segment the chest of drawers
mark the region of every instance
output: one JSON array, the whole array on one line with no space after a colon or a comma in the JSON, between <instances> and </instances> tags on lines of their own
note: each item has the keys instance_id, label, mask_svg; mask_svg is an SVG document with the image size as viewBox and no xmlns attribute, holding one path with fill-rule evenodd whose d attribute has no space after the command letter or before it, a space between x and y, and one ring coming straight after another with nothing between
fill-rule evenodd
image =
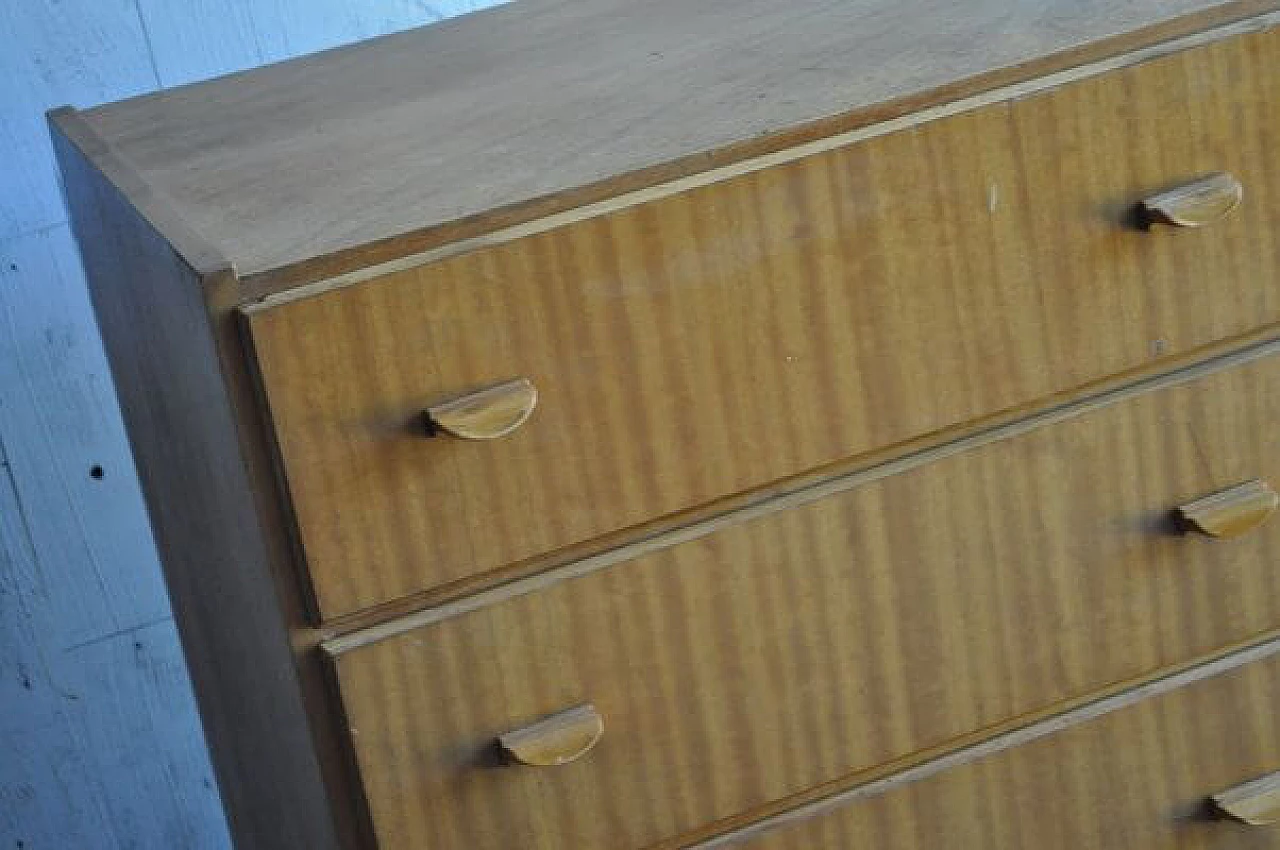
<instances>
[{"instance_id":1,"label":"chest of drawers","mask_svg":"<svg viewBox=\"0 0 1280 850\"><path fill-rule=\"evenodd\" d=\"M464 20L113 105L50 114L59 162L234 835L244 848L598 848L903 846L1024 847L1035 828L1072 847L1259 847L1280 845L1258 822L1280 816L1274 697L1280 641L1280 525L1268 524L1280 475L1280 165L1280 8L1265 2L1004 3L524 1Z\"/></svg>"}]
</instances>

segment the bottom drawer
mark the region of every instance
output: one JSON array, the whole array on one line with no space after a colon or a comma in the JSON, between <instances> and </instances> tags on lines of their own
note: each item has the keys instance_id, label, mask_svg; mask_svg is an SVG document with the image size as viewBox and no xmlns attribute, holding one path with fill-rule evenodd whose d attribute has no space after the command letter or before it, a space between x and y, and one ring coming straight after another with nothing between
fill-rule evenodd
<instances>
[{"instance_id":1,"label":"bottom drawer","mask_svg":"<svg viewBox=\"0 0 1280 850\"><path fill-rule=\"evenodd\" d=\"M1280 826L1250 826L1215 814L1209 797L1280 769L1280 655L1136 703L1062 731L775 831L709 842L702 848L745 847L754 850L819 850L858 847L931 850L1019 850L1033 846L1039 850L1176 850L1280 847Z\"/></svg>"}]
</instances>

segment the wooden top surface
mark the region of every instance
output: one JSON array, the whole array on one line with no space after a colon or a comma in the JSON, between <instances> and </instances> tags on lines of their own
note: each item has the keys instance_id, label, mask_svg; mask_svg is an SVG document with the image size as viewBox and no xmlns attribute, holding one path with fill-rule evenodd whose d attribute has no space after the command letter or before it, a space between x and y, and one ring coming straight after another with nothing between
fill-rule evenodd
<instances>
[{"instance_id":1,"label":"wooden top surface","mask_svg":"<svg viewBox=\"0 0 1280 850\"><path fill-rule=\"evenodd\" d=\"M82 125L151 197L264 291L332 275L691 173L1105 55L1276 8L1277 2L1182 0L793 0L519 0L508 6L284 63L76 113Z\"/></svg>"}]
</instances>

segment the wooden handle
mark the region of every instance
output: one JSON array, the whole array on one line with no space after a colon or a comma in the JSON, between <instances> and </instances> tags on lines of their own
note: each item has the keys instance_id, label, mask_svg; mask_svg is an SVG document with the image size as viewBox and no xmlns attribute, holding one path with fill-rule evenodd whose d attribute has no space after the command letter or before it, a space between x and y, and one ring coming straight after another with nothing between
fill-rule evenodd
<instances>
[{"instance_id":1,"label":"wooden handle","mask_svg":"<svg viewBox=\"0 0 1280 850\"><path fill-rule=\"evenodd\" d=\"M1214 795L1211 799L1216 811L1227 818L1255 826L1271 825L1280 822L1280 771L1242 784Z\"/></svg>"},{"instance_id":2,"label":"wooden handle","mask_svg":"<svg viewBox=\"0 0 1280 850\"><path fill-rule=\"evenodd\" d=\"M1258 527L1273 513L1280 502L1280 497L1263 481L1253 480L1205 497L1180 507L1177 512L1189 526L1207 535L1218 538L1233 537Z\"/></svg>"},{"instance_id":3,"label":"wooden handle","mask_svg":"<svg viewBox=\"0 0 1280 850\"><path fill-rule=\"evenodd\" d=\"M1148 198L1139 203L1145 223L1161 223L1181 227L1201 227L1223 218L1240 204L1243 194L1242 184L1228 173L1218 173Z\"/></svg>"},{"instance_id":4,"label":"wooden handle","mask_svg":"<svg viewBox=\"0 0 1280 850\"><path fill-rule=\"evenodd\" d=\"M429 434L433 436L442 431L460 438L474 440L489 440L506 436L521 426L531 415L537 403L537 390L527 378L519 378L431 406L425 412Z\"/></svg>"},{"instance_id":5,"label":"wooden handle","mask_svg":"<svg viewBox=\"0 0 1280 850\"><path fill-rule=\"evenodd\" d=\"M550 716L530 726L498 736L498 744L505 756L514 762L532 766L553 766L567 764L580 758L594 747L603 734L602 718L591 704L585 704Z\"/></svg>"}]
</instances>

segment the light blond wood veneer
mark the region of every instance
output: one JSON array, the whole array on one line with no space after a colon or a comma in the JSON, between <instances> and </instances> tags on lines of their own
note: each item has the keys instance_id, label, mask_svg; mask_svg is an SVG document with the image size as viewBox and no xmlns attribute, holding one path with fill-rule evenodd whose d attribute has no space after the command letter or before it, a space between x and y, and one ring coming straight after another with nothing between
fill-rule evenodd
<instances>
[{"instance_id":1,"label":"light blond wood veneer","mask_svg":"<svg viewBox=\"0 0 1280 850\"><path fill-rule=\"evenodd\" d=\"M1273 136L1280 132L1280 32L1234 38L1009 104L1001 104L322 295L251 312L249 320L319 611L336 616L466 578L988 413L1019 405L1276 321L1280 171L1272 167ZM424 442L410 425L425 404L517 374L529 375L542 394L538 416L498 443ZM1230 170L1250 187L1243 208L1212 228L1141 231L1128 225L1134 205L1160 186L1215 170Z\"/></svg>"},{"instance_id":2,"label":"light blond wood veneer","mask_svg":"<svg viewBox=\"0 0 1280 850\"><path fill-rule=\"evenodd\" d=\"M1182 227L1203 227L1219 221L1238 207L1243 198L1243 188L1239 181L1227 174L1216 174L1179 186L1143 200L1141 204L1141 212L1147 224L1159 223Z\"/></svg>"},{"instance_id":3,"label":"light blond wood veneer","mask_svg":"<svg viewBox=\"0 0 1280 850\"><path fill-rule=\"evenodd\" d=\"M1267 0L1138 0L1082 7L1078 0L1024 0L1013 10L1007 0L787 0L737 0L725 5L691 4L683 0L522 0L458 21L419 29L88 111L83 118L175 212L232 260L255 294L377 262L654 183L936 104L1005 83L1022 81L1278 7Z\"/></svg>"},{"instance_id":4,"label":"light blond wood veneer","mask_svg":"<svg viewBox=\"0 0 1280 850\"><path fill-rule=\"evenodd\" d=\"M1101 717L1097 720L900 788L884 796L852 805L743 844L716 843L715 847L742 846L748 850L812 850L816 848L892 848L896 850L1148 850L1260 850L1280 846L1280 837L1274 829L1258 829L1212 817L1208 796L1217 790L1277 768L1280 756L1280 659L1273 657Z\"/></svg>"},{"instance_id":5,"label":"light blond wood veneer","mask_svg":"<svg viewBox=\"0 0 1280 850\"><path fill-rule=\"evenodd\" d=\"M532 767L562 766L585 756L599 741L603 734L603 720L592 704L586 704L552 715L526 727L502 734L497 739L497 744L504 755L513 762Z\"/></svg>"},{"instance_id":6,"label":"light blond wood veneer","mask_svg":"<svg viewBox=\"0 0 1280 850\"><path fill-rule=\"evenodd\" d=\"M1232 537L1254 530L1271 517L1280 502L1280 498L1267 483L1254 480L1204 497L1182 506L1178 510L1179 515L1190 528L1213 537Z\"/></svg>"},{"instance_id":7,"label":"light blond wood veneer","mask_svg":"<svg viewBox=\"0 0 1280 850\"><path fill-rule=\"evenodd\" d=\"M1270 826L1280 823L1280 771L1265 775L1213 795L1212 801L1216 810L1226 817L1253 826Z\"/></svg>"},{"instance_id":8,"label":"light blond wood veneer","mask_svg":"<svg viewBox=\"0 0 1280 850\"><path fill-rule=\"evenodd\" d=\"M382 850L428 846L441 850L522 848L644 848L884 762L1220 648L1280 625L1280 524L1228 542L1179 534L1172 510L1190 497L1254 475L1280 476L1280 433L1268 426L1280 415L1280 356L1125 401L799 507L726 527L706 537L340 654L334 661L357 758ZM588 698L610 722L609 740L574 764L549 772L486 767L494 736Z\"/></svg>"},{"instance_id":9,"label":"light blond wood veneer","mask_svg":"<svg viewBox=\"0 0 1280 850\"><path fill-rule=\"evenodd\" d=\"M519 378L432 405L425 412L425 426L429 436L436 436L441 432L464 439L481 440L498 439L509 435L526 422L536 406L537 398L536 388L527 379Z\"/></svg>"}]
</instances>

